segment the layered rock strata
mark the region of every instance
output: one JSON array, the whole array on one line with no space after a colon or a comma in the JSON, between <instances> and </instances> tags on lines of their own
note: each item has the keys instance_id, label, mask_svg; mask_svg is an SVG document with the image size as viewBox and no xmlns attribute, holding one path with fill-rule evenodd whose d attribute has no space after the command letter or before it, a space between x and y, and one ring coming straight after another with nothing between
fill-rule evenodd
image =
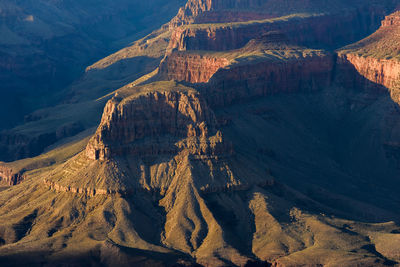
<instances>
[{"instance_id":1,"label":"layered rock strata","mask_svg":"<svg viewBox=\"0 0 400 267\"><path fill-rule=\"evenodd\" d=\"M222 154L229 150L223 141L221 133L216 130L216 118L203 99L193 92L189 93L165 91L163 92L152 92L125 100L115 97L106 104L100 125L94 137L90 140L86 150L87 157L96 160L105 160L115 155L128 155L132 154L143 155L175 154L183 149L194 155L201 156Z\"/></svg>"},{"instance_id":2,"label":"layered rock strata","mask_svg":"<svg viewBox=\"0 0 400 267\"><path fill-rule=\"evenodd\" d=\"M259 37L268 32L273 31L280 31L285 34L293 41L298 44L315 47L337 47L358 40L378 25L380 13L370 12L346 12L340 15L297 15L286 17L256 21L239 23L219 24L212 25L202 24L179 27L173 31L169 47L170 49L187 50L199 50L224 51L241 48L250 40ZM370 21L367 25L364 21Z\"/></svg>"},{"instance_id":3,"label":"layered rock strata","mask_svg":"<svg viewBox=\"0 0 400 267\"><path fill-rule=\"evenodd\" d=\"M269 18L277 15L266 12L262 12L263 10L262 5L269 1L264 0L262 1L223 1L201 0L189 0L184 7L180 8L177 15L166 25L171 29L184 25L195 23L212 23L235 22Z\"/></svg>"},{"instance_id":4,"label":"layered rock strata","mask_svg":"<svg viewBox=\"0 0 400 267\"><path fill-rule=\"evenodd\" d=\"M160 65L159 72L161 75L161 79L181 81L186 81L192 83L204 83L208 82L211 77L221 68L226 66L230 63L226 58L220 57L221 58L191 53L186 53L175 51L168 55L163 61Z\"/></svg>"},{"instance_id":5,"label":"layered rock strata","mask_svg":"<svg viewBox=\"0 0 400 267\"><path fill-rule=\"evenodd\" d=\"M156 194L157 192L153 190L147 190L143 188L138 188L126 190L95 189L95 188L82 188L70 186L64 186L53 181L48 180L44 178L43 182L48 188L57 192L62 192L85 195L91 197L98 195L117 195L115 194L124 195L130 195L136 192L144 192ZM225 186L218 186L214 187L208 186L204 186L200 188L200 192L205 195L209 194L218 193L222 193L240 191L245 191L249 189L254 186L267 187L271 187L277 185L277 182L273 179L265 180L265 181L252 184L239 184L237 185L229 184Z\"/></svg>"},{"instance_id":6,"label":"layered rock strata","mask_svg":"<svg viewBox=\"0 0 400 267\"><path fill-rule=\"evenodd\" d=\"M369 87L380 88L384 90L389 89L393 99L399 103L400 101L399 93L400 85L400 48L399 44L400 40L400 12L395 12L385 18L382 22L382 27L376 32L370 36L356 43L345 48L338 53L338 63L339 69L342 69L341 73L347 76L342 80L346 81L347 85L356 84L361 88L365 88Z\"/></svg>"},{"instance_id":7,"label":"layered rock strata","mask_svg":"<svg viewBox=\"0 0 400 267\"><path fill-rule=\"evenodd\" d=\"M398 84L400 80L400 61L396 60L385 59L381 59L370 57L359 56L355 54L341 54L338 59L338 64L345 65L341 67L348 65L348 69L352 69L356 71L356 72L370 82L373 82L368 84L375 85L380 85L389 88L395 88ZM358 83L366 85L366 82L362 82L359 78ZM353 73L352 77L357 77L357 74Z\"/></svg>"},{"instance_id":8,"label":"layered rock strata","mask_svg":"<svg viewBox=\"0 0 400 267\"><path fill-rule=\"evenodd\" d=\"M314 91L328 86L332 80L332 72L334 65L334 59L332 55L320 52L316 52L303 57L295 57L284 60L270 60L258 61L247 64L235 64L216 72L208 84L200 85L199 90L206 96L208 103L212 106L224 106L243 101L247 99L279 93L286 92L295 92Z\"/></svg>"}]
</instances>

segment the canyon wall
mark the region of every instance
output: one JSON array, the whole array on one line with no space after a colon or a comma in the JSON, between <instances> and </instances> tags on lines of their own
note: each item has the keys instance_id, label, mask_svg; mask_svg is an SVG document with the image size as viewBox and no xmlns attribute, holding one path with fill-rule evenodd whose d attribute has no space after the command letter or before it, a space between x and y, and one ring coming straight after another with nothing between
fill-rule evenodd
<instances>
[{"instance_id":1,"label":"canyon wall","mask_svg":"<svg viewBox=\"0 0 400 267\"><path fill-rule=\"evenodd\" d=\"M266 11L264 6L269 0L253 1L254 0L246 1L229 1L201 0L189 0L184 7L180 8L177 15L168 23L168 27L171 29L184 25L196 23L215 23L234 22L247 21L275 17L278 15L267 11Z\"/></svg>"},{"instance_id":2,"label":"canyon wall","mask_svg":"<svg viewBox=\"0 0 400 267\"><path fill-rule=\"evenodd\" d=\"M394 101L400 104L400 60L398 56L400 52L399 44L400 40L399 36L400 30L400 12L396 12L383 19L381 28L377 32L354 45L349 46L347 50L339 51L338 56L338 66L339 72L342 76L340 80L346 84L343 85L353 87L355 83L360 88L379 88L385 90L389 89Z\"/></svg>"},{"instance_id":3,"label":"canyon wall","mask_svg":"<svg viewBox=\"0 0 400 267\"><path fill-rule=\"evenodd\" d=\"M332 70L334 66L334 59L332 55L328 54L315 54L304 58L289 59L286 61L265 61L248 64L243 64L233 65L226 69L220 69L212 78L208 84L199 86L199 90L206 96L208 103L212 106L225 106L251 98L286 92L292 92L311 91L320 89L329 85L332 79Z\"/></svg>"},{"instance_id":4,"label":"canyon wall","mask_svg":"<svg viewBox=\"0 0 400 267\"><path fill-rule=\"evenodd\" d=\"M185 6L180 8L177 15L168 23L169 28L174 28L183 25L189 24L194 22L195 18L196 17L200 14L211 9L212 1L213 0L189 0L186 4Z\"/></svg>"},{"instance_id":5,"label":"canyon wall","mask_svg":"<svg viewBox=\"0 0 400 267\"><path fill-rule=\"evenodd\" d=\"M94 137L90 140L86 150L86 155L91 159L105 160L114 155L128 155L132 154L143 155L175 154L182 150L186 150L191 154L199 156L206 155L222 154L231 150L228 145L223 142L221 133L216 130L216 118L205 102L196 92L173 92L169 91L159 92L155 91L126 100L115 97L106 104L100 125Z\"/></svg>"},{"instance_id":6,"label":"canyon wall","mask_svg":"<svg viewBox=\"0 0 400 267\"><path fill-rule=\"evenodd\" d=\"M169 49L188 50L200 50L223 51L241 48L249 41L271 31L279 31L288 36L289 39L298 44L310 47L318 47L335 48L359 40L378 26L382 15L381 11L373 11L367 12L349 12L338 15L321 15L297 16L281 19L268 20L245 23L239 23L216 25L193 25L176 28L172 34Z\"/></svg>"},{"instance_id":7,"label":"canyon wall","mask_svg":"<svg viewBox=\"0 0 400 267\"><path fill-rule=\"evenodd\" d=\"M374 2L352 0L344 1L339 0L335 1L319 0L305 1L259 0L189 0L184 7L180 8L178 14L166 26L172 29L184 25L190 24L236 22L256 20L278 17L298 13L302 13L315 14L319 13L330 14L342 14L351 10L356 13L364 12L367 9L383 12L388 7L395 7L396 4L394 0L384 0L378 4Z\"/></svg>"},{"instance_id":8,"label":"canyon wall","mask_svg":"<svg viewBox=\"0 0 400 267\"><path fill-rule=\"evenodd\" d=\"M373 57L363 56L359 56L355 54L340 54L338 58L338 64L346 66L347 64L349 69L353 68L360 75L373 83L389 88L393 88L397 86L400 80L400 61L393 59L378 59ZM350 75L356 78L357 75L354 73Z\"/></svg>"},{"instance_id":9,"label":"canyon wall","mask_svg":"<svg viewBox=\"0 0 400 267\"><path fill-rule=\"evenodd\" d=\"M213 76L215 72L229 64L228 60L222 57L205 56L193 53L183 53L178 51L174 51L166 57L160 65L159 71L161 79L181 81L186 81L192 83L206 83Z\"/></svg>"}]
</instances>

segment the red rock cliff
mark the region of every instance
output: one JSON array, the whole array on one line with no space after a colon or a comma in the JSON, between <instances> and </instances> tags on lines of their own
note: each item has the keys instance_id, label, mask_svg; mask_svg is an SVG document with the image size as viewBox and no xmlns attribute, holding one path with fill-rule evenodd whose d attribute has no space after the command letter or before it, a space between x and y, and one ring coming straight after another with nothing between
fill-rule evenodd
<instances>
[{"instance_id":1,"label":"red rock cliff","mask_svg":"<svg viewBox=\"0 0 400 267\"><path fill-rule=\"evenodd\" d=\"M15 172L13 169L3 165L0 165L0 182L6 183L8 185L16 185L23 181L24 179L24 177L22 173L20 172Z\"/></svg>"},{"instance_id":2,"label":"red rock cliff","mask_svg":"<svg viewBox=\"0 0 400 267\"><path fill-rule=\"evenodd\" d=\"M353 54L343 54L339 56L338 63L344 65L348 64L355 69L358 73L360 75L373 83L384 86L388 88L393 88L397 86L400 80L400 61L396 60L384 59L379 59L372 57L366 57L360 56Z\"/></svg>"},{"instance_id":3,"label":"red rock cliff","mask_svg":"<svg viewBox=\"0 0 400 267\"><path fill-rule=\"evenodd\" d=\"M192 83L201 83L208 82L211 77L220 69L228 65L229 61L226 59L221 57L219 58L217 57L205 56L193 53L185 53L177 51L174 51L166 57L164 61L161 63L159 72L161 77L167 80L186 81Z\"/></svg>"},{"instance_id":4,"label":"red rock cliff","mask_svg":"<svg viewBox=\"0 0 400 267\"><path fill-rule=\"evenodd\" d=\"M221 134L215 130L216 120L214 115L197 93L190 92L186 93L165 91L167 92L152 92L125 100L115 97L106 104L100 125L96 133L87 146L86 154L89 158L104 160L114 155L122 154L155 155L176 153L183 149L187 149L191 154L203 155L223 153L226 148L223 143Z\"/></svg>"},{"instance_id":5,"label":"red rock cliff","mask_svg":"<svg viewBox=\"0 0 400 267\"><path fill-rule=\"evenodd\" d=\"M385 87L389 89L395 102L400 102L398 90L400 89L400 35L400 12L396 12L388 16L382 22L382 27L376 32L370 36L352 45L345 47L343 51L339 51L338 62L339 69L341 69L342 79L347 84L352 83L361 88L372 87L380 88Z\"/></svg>"},{"instance_id":6,"label":"red rock cliff","mask_svg":"<svg viewBox=\"0 0 400 267\"><path fill-rule=\"evenodd\" d=\"M239 64L230 66L229 68L221 69L214 75L208 84L201 86L199 90L206 96L208 103L212 106L223 106L255 97L264 96L276 93L305 91L316 90L329 85L332 78L332 71L334 67L334 60L332 55L320 52L315 52L304 56L290 58L286 60L268 60L247 64Z\"/></svg>"},{"instance_id":7,"label":"red rock cliff","mask_svg":"<svg viewBox=\"0 0 400 267\"><path fill-rule=\"evenodd\" d=\"M263 19L277 16L278 15L267 13L264 5L269 1L267 0L233 1L229 0L227 1L219 0L189 0L184 7L180 8L177 15L174 17L168 25L170 29L194 23L216 23L231 22L246 21L258 19Z\"/></svg>"}]
</instances>

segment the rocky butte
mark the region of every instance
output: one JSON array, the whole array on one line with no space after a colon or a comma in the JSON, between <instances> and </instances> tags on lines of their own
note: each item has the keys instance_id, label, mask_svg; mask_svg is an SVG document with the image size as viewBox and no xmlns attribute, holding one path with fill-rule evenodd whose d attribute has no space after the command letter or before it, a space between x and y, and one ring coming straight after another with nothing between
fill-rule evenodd
<instances>
[{"instance_id":1,"label":"rocky butte","mask_svg":"<svg viewBox=\"0 0 400 267\"><path fill-rule=\"evenodd\" d=\"M39 156L0 164L0 178L5 181L0 188L0 265L147 266L395 266L400 263L399 187L400 163L400 114L397 97L399 50L397 1L320 0L300 1L265 0L257 1L189 0L173 19L158 30L87 68L87 72L69 90L65 102L50 109L39 110L29 116L29 123L18 128L20 133L53 134L52 144ZM23 149L30 140L17 136L14 145ZM10 149L13 139L11 130L8 138L2 139L3 146Z\"/></svg>"}]
</instances>

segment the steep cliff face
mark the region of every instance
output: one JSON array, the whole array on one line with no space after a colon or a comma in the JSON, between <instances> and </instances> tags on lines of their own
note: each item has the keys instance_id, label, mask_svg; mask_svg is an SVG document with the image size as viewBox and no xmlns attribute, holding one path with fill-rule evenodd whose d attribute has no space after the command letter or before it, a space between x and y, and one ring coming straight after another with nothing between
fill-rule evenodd
<instances>
[{"instance_id":1,"label":"steep cliff face","mask_svg":"<svg viewBox=\"0 0 400 267\"><path fill-rule=\"evenodd\" d=\"M166 57L164 61L160 64L159 73L161 79L181 81L186 81L192 83L204 83L208 82L211 77L221 68L226 66L230 63L226 58L220 57L216 57L204 55L193 53L185 53L177 51L174 51Z\"/></svg>"},{"instance_id":2,"label":"steep cliff face","mask_svg":"<svg viewBox=\"0 0 400 267\"><path fill-rule=\"evenodd\" d=\"M226 106L238 102L245 101L251 98L287 92L295 92L314 91L326 87L331 83L334 64L334 59L332 55L319 51L315 51L307 53L300 50L295 52L292 56L283 60L271 59L253 62L233 64L226 68L218 70L207 85L200 86L200 90L206 96L208 103L212 106Z\"/></svg>"},{"instance_id":3,"label":"steep cliff face","mask_svg":"<svg viewBox=\"0 0 400 267\"><path fill-rule=\"evenodd\" d=\"M178 13L175 18L173 18L169 24L170 29L171 28L177 27L179 26L193 23L196 17L202 13L211 9L213 0L189 0L184 7L181 7L178 12Z\"/></svg>"},{"instance_id":4,"label":"steep cliff face","mask_svg":"<svg viewBox=\"0 0 400 267\"><path fill-rule=\"evenodd\" d=\"M259 37L264 34L271 31L280 31L297 44L314 47L321 47L336 48L341 46L358 40L376 28L384 11L377 10L359 11L356 10L352 11L346 11L341 14L329 15L293 15L293 16L249 22L243 22L215 25L199 24L180 27L175 29L172 35L169 47L170 49L187 50L202 50L225 51L242 47L250 40Z\"/></svg>"},{"instance_id":5,"label":"steep cliff face","mask_svg":"<svg viewBox=\"0 0 400 267\"><path fill-rule=\"evenodd\" d=\"M273 32L255 40L250 41L244 48L223 53L205 53L193 51L174 51L166 57L160 68L159 79L175 80L193 83L199 83L197 87L211 106L226 106L238 101L246 101L254 97L264 96L277 93L311 91L320 89L329 85L332 81L335 63L334 55L320 50L305 49L287 44L287 37L282 34Z\"/></svg>"},{"instance_id":6,"label":"steep cliff face","mask_svg":"<svg viewBox=\"0 0 400 267\"><path fill-rule=\"evenodd\" d=\"M371 82L391 89L396 87L399 85L400 77L400 61L392 59L378 59L373 57L369 57L359 56L355 54L341 54L338 59L338 64L349 65L349 69L353 68L360 75L364 78ZM356 78L356 74L354 72L352 77Z\"/></svg>"},{"instance_id":7,"label":"steep cliff face","mask_svg":"<svg viewBox=\"0 0 400 267\"><path fill-rule=\"evenodd\" d=\"M185 6L179 9L178 14L172 19L168 25L170 29L194 23L214 23L235 22L269 18L277 16L276 12L269 10L265 6L268 0L256 1L235 1L195 0L189 0Z\"/></svg>"},{"instance_id":8,"label":"steep cliff face","mask_svg":"<svg viewBox=\"0 0 400 267\"><path fill-rule=\"evenodd\" d=\"M386 17L383 21L380 29L370 36L354 44L350 45L339 51L338 56L338 67L347 69L349 71L345 79L347 83L351 83L358 78L358 85L362 88L368 85L374 87L382 86L389 89L394 100L399 103L400 99L398 90L400 89L400 48L399 44L400 40L400 12L396 12ZM366 80L360 83L360 78Z\"/></svg>"},{"instance_id":9,"label":"steep cliff face","mask_svg":"<svg viewBox=\"0 0 400 267\"><path fill-rule=\"evenodd\" d=\"M183 149L188 149L191 153L199 156L217 154L224 151L224 146L220 135L216 130L216 120L213 112L209 110L205 101L195 93L171 92L152 92L125 100L115 97L106 104L100 125L96 133L87 146L86 154L89 158L104 160L114 155L121 155L138 154L145 155L174 154Z\"/></svg>"}]
</instances>

